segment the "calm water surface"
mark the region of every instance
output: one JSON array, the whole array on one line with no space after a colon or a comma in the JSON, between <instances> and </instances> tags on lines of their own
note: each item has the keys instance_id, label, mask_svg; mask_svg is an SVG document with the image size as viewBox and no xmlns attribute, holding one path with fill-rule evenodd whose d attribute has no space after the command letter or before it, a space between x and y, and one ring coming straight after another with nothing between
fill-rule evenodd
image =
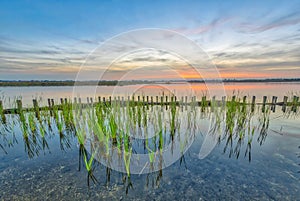
<instances>
[{"instance_id":1,"label":"calm water surface","mask_svg":"<svg viewBox=\"0 0 300 201\"><path fill-rule=\"evenodd\" d=\"M0 144L5 144L4 149L0 149L0 200L82 200L299 200L300 192L300 124L299 112L288 115L281 112L279 106L276 112L270 114L270 123L265 140L261 144L259 138L261 134L260 130L255 131L251 148L251 162L248 154L244 157L247 147L247 141L241 143L239 158L234 154L238 139L234 139L231 146L226 147L226 139L222 139L209 155L203 159L198 159L199 151L204 139L204 134L200 132L195 133L195 140L183 157L172 165L160 171L147 174L131 175L130 181L126 174L108 169L100 163L95 163L94 175L99 183L90 182L90 186L87 185L87 173L83 166L79 167L79 147L76 137L70 137L68 141L69 145L62 148L57 128L53 130L51 135L46 135L48 148L40 149L39 153L30 159L24 148L24 143L20 126L13 127L14 133L8 133L1 128ZM11 96L18 93L30 104L32 97L41 94L44 98L67 97L72 95L72 87L33 87L15 88L8 87L0 89L5 95ZM233 89L240 90L245 94L260 96L265 95L276 95L280 97L288 91L299 91L299 84L288 84L267 84L263 85L257 84L227 85L226 92L231 94ZM204 118L199 122L199 127L206 125L208 120ZM12 140L15 135L14 143L8 144L3 141L8 139ZM8 120L16 118L8 115ZM103 91L107 87L102 87ZM104 93L100 95L110 95ZM197 85L193 87L201 87ZM84 96L88 94L80 94Z\"/></svg>"},{"instance_id":2,"label":"calm water surface","mask_svg":"<svg viewBox=\"0 0 300 201\"><path fill-rule=\"evenodd\" d=\"M79 86L73 95L73 87L68 87L64 86L60 87L0 87L0 98L5 100L5 107L11 106L8 102L22 96L23 104L26 105L31 105L33 98L43 98L42 105L47 105L47 99L50 98L56 99L58 102L60 98L72 98L73 96L81 97L83 102L86 102L86 97L93 97L97 98L98 96L107 97L112 95L115 96L124 96L125 98L129 95L136 94L145 94L151 96L162 95L163 93L167 94L171 92L179 96L191 95L192 94L199 98L206 94L209 97L215 96L220 99L223 92L220 84L209 84L209 89L203 84L163 84L159 85L141 85L119 86L100 86L96 87L90 86ZM230 96L234 94L237 94L241 96L256 96L258 101L261 101L263 96L267 96L271 98L273 96L278 96L278 100L282 100L283 96L288 95L292 92L296 93L300 93L300 83L224 83L224 89L225 95Z\"/></svg>"}]
</instances>

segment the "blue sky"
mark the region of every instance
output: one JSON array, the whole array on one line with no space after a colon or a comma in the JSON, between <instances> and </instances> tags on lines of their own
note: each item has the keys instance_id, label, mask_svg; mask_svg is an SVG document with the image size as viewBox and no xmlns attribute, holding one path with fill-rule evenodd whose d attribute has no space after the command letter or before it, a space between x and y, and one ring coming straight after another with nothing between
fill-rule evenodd
<instances>
[{"instance_id":1,"label":"blue sky","mask_svg":"<svg viewBox=\"0 0 300 201\"><path fill-rule=\"evenodd\" d=\"M104 41L114 36L134 29L151 28L158 28L176 31L197 43L208 55L219 70L222 76L227 78L260 77L300 77L300 1L164 1L91 1L72 1L0 1L0 79L75 79L77 73L86 56ZM140 76L145 80L148 76Z\"/></svg>"}]
</instances>

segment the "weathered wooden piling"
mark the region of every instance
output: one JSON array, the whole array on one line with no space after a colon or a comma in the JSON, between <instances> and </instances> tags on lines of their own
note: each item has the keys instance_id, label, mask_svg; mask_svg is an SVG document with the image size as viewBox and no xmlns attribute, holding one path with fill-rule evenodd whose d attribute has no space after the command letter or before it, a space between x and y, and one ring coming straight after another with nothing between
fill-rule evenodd
<instances>
[{"instance_id":1,"label":"weathered wooden piling","mask_svg":"<svg viewBox=\"0 0 300 201\"><path fill-rule=\"evenodd\" d=\"M271 111L274 112L275 112L276 108L277 99L278 97L277 96L273 96L272 99Z\"/></svg>"},{"instance_id":2,"label":"weathered wooden piling","mask_svg":"<svg viewBox=\"0 0 300 201\"><path fill-rule=\"evenodd\" d=\"M22 100L17 100L17 112L18 114L22 113Z\"/></svg>"},{"instance_id":3,"label":"weathered wooden piling","mask_svg":"<svg viewBox=\"0 0 300 201\"><path fill-rule=\"evenodd\" d=\"M263 96L263 103L262 108L262 112L265 112L267 99L267 96Z\"/></svg>"},{"instance_id":4,"label":"weathered wooden piling","mask_svg":"<svg viewBox=\"0 0 300 201\"><path fill-rule=\"evenodd\" d=\"M201 105L201 112L204 112L207 104L205 103L207 103L206 100L206 96L202 96Z\"/></svg>"},{"instance_id":5,"label":"weathered wooden piling","mask_svg":"<svg viewBox=\"0 0 300 201\"><path fill-rule=\"evenodd\" d=\"M292 109L291 110L296 113L297 111L297 109L299 98L298 96L294 96L293 99L292 105Z\"/></svg>"},{"instance_id":6,"label":"weathered wooden piling","mask_svg":"<svg viewBox=\"0 0 300 201\"><path fill-rule=\"evenodd\" d=\"M84 114L82 112L82 104L80 96L78 99L78 106L80 114L80 115Z\"/></svg>"},{"instance_id":7,"label":"weathered wooden piling","mask_svg":"<svg viewBox=\"0 0 300 201\"><path fill-rule=\"evenodd\" d=\"M255 108L256 96L254 96L252 97L251 108L251 109L252 114L255 110Z\"/></svg>"},{"instance_id":8,"label":"weathered wooden piling","mask_svg":"<svg viewBox=\"0 0 300 201\"><path fill-rule=\"evenodd\" d=\"M226 96L222 96L222 110L225 108L226 104Z\"/></svg>"},{"instance_id":9,"label":"weathered wooden piling","mask_svg":"<svg viewBox=\"0 0 300 201\"><path fill-rule=\"evenodd\" d=\"M286 112L287 105L288 97L286 96L285 95L283 99L282 110L284 112Z\"/></svg>"},{"instance_id":10,"label":"weathered wooden piling","mask_svg":"<svg viewBox=\"0 0 300 201\"><path fill-rule=\"evenodd\" d=\"M36 99L31 100L33 101L33 106L35 113L36 118L40 120L40 113L38 103Z\"/></svg>"},{"instance_id":11,"label":"weathered wooden piling","mask_svg":"<svg viewBox=\"0 0 300 201\"><path fill-rule=\"evenodd\" d=\"M2 122L5 123L6 121L6 117L5 116L3 104L2 100L0 100L0 113Z\"/></svg>"}]
</instances>

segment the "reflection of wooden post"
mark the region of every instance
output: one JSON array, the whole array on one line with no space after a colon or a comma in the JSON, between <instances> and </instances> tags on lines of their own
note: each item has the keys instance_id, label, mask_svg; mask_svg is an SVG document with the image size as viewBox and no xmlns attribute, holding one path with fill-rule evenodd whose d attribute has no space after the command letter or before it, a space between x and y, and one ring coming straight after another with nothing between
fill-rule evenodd
<instances>
[{"instance_id":1,"label":"reflection of wooden post","mask_svg":"<svg viewBox=\"0 0 300 201\"><path fill-rule=\"evenodd\" d=\"M287 96L284 96L283 100L282 111L285 112L286 112L286 110L288 98Z\"/></svg>"},{"instance_id":2,"label":"reflection of wooden post","mask_svg":"<svg viewBox=\"0 0 300 201\"><path fill-rule=\"evenodd\" d=\"M263 96L263 103L262 108L262 112L265 112L265 109L267 100L267 96Z\"/></svg>"},{"instance_id":3,"label":"reflection of wooden post","mask_svg":"<svg viewBox=\"0 0 300 201\"><path fill-rule=\"evenodd\" d=\"M40 119L39 110L38 104L36 99L33 99L33 105L35 113L37 119Z\"/></svg>"},{"instance_id":4,"label":"reflection of wooden post","mask_svg":"<svg viewBox=\"0 0 300 201\"><path fill-rule=\"evenodd\" d=\"M271 109L274 113L275 112L276 106L277 98L278 97L274 96L272 98L272 104Z\"/></svg>"},{"instance_id":5,"label":"reflection of wooden post","mask_svg":"<svg viewBox=\"0 0 300 201\"><path fill-rule=\"evenodd\" d=\"M251 112L254 112L255 108L255 106L256 96L253 96L252 99L251 108Z\"/></svg>"},{"instance_id":6,"label":"reflection of wooden post","mask_svg":"<svg viewBox=\"0 0 300 201\"><path fill-rule=\"evenodd\" d=\"M158 96L156 96L156 103L158 106Z\"/></svg>"},{"instance_id":7,"label":"reflection of wooden post","mask_svg":"<svg viewBox=\"0 0 300 201\"><path fill-rule=\"evenodd\" d=\"M6 122L6 118L4 113L4 109L2 100L0 100L0 113L2 122L6 123L4 122Z\"/></svg>"}]
</instances>

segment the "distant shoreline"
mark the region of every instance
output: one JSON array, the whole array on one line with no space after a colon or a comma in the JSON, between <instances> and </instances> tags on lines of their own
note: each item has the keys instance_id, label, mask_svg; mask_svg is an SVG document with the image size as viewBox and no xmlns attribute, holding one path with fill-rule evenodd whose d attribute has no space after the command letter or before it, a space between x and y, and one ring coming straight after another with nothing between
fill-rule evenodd
<instances>
[{"instance_id":1,"label":"distant shoreline","mask_svg":"<svg viewBox=\"0 0 300 201\"><path fill-rule=\"evenodd\" d=\"M24 80L0 80L0 87L16 87L39 86L75 86L73 85L80 86L96 86L94 85L103 86L129 85L144 84L171 84L187 82L192 83L221 83L219 82L228 83L285 83L289 82L294 83L300 82L300 78L288 78L284 79L280 78L271 78L269 79L234 79L212 80L205 80L207 81L201 80L167 80L147 81L143 80L139 81L121 81L119 82L115 80L108 81L104 80L100 81L81 81L67 80L63 81L45 80L30 80L32 81Z\"/></svg>"}]
</instances>

